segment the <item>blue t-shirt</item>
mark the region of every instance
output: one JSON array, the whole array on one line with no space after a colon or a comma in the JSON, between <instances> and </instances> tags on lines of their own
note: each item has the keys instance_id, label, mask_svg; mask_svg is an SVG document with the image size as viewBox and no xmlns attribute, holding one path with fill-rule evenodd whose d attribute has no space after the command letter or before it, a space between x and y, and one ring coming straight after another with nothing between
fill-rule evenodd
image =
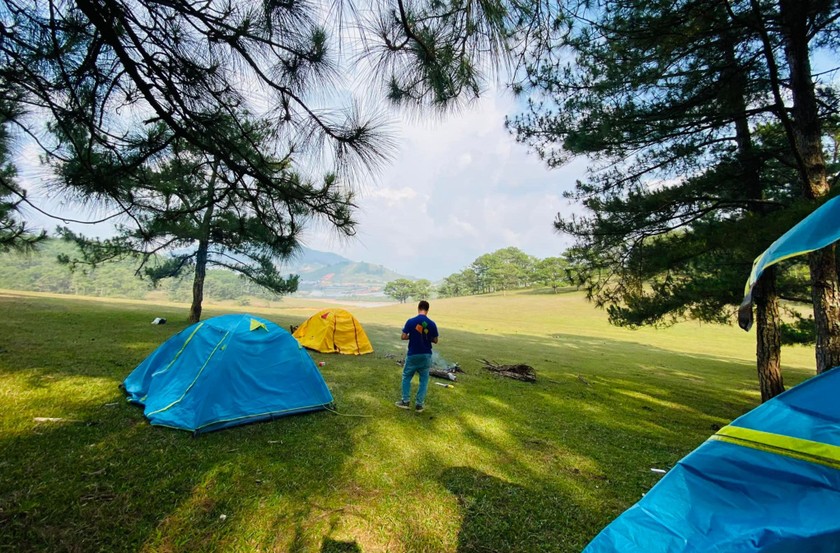
<instances>
[{"instance_id":1,"label":"blue t-shirt","mask_svg":"<svg viewBox=\"0 0 840 553\"><path fill-rule=\"evenodd\" d=\"M415 317L408 320L403 327L402 332L409 335L407 356L432 353L432 339L438 337L438 331L435 323L425 315L420 314Z\"/></svg>"}]
</instances>

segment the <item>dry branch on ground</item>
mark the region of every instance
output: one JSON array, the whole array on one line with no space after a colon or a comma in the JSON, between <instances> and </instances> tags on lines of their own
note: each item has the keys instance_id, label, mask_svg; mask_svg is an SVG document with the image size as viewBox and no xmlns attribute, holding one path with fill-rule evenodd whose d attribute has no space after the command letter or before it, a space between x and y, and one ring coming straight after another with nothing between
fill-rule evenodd
<instances>
[{"instance_id":1,"label":"dry branch on ground","mask_svg":"<svg viewBox=\"0 0 840 553\"><path fill-rule=\"evenodd\" d=\"M484 364L484 368L502 376L526 382L536 382L536 373L534 368L525 364L501 365L489 360L481 359L480 361Z\"/></svg>"}]
</instances>

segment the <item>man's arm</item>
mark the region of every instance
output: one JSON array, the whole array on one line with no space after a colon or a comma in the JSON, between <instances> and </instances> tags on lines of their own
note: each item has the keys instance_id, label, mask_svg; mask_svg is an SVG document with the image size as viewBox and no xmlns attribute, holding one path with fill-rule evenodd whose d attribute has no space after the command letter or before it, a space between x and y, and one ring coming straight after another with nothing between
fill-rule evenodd
<instances>
[{"instance_id":1,"label":"man's arm","mask_svg":"<svg viewBox=\"0 0 840 553\"><path fill-rule=\"evenodd\" d=\"M437 344L438 342L438 338L437 336L431 339L432 343L433 343Z\"/></svg>"},{"instance_id":2,"label":"man's arm","mask_svg":"<svg viewBox=\"0 0 840 553\"><path fill-rule=\"evenodd\" d=\"M409 340L409 335L410 334L403 332L401 336L401 339L404 340Z\"/></svg>"}]
</instances>

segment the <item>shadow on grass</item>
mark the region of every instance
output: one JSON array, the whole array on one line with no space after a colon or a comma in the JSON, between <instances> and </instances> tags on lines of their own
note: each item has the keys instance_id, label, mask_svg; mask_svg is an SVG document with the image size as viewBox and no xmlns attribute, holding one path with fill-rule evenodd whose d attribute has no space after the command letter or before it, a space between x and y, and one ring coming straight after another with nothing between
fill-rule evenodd
<instances>
[{"instance_id":1,"label":"shadow on grass","mask_svg":"<svg viewBox=\"0 0 840 553\"><path fill-rule=\"evenodd\" d=\"M446 329L438 351L467 371L450 390L431 385L427 412L420 416L394 409L401 373L397 363L383 354L404 352L398 326L364 325L378 353L366 356L314 356L328 363L322 371L343 412L370 418L339 417L322 412L226 430L194 439L187 433L147 426L140 410L125 403L116 386L149 352L187 324L154 326L144 309L63 308L61 303L36 301L8 310L18 314L1 323L0 377L15 382L17 413L0 421L8 430L0 441L0 547L21 551L188 550L360 551L373 543L379 548L411 551L475 551L579 551L606 523L658 481L649 468L668 468L724 424L758 404L753 366L712 355L689 355L634 342L567 335L490 335ZM494 376L480 367L481 357L504 363L527 363L537 368L538 382L532 385ZM70 417L82 423L33 424L38 415ZM332 539L336 527L355 541ZM292 318L269 317L285 328ZM462 518L446 527L451 512ZM436 511L422 502L445 504Z\"/></svg>"},{"instance_id":2,"label":"shadow on grass","mask_svg":"<svg viewBox=\"0 0 840 553\"><path fill-rule=\"evenodd\" d=\"M526 290L516 291L517 295L529 296L533 295L538 296L548 296L572 294L580 292L580 289L570 286L557 287L556 291L550 288L534 288Z\"/></svg>"},{"instance_id":3,"label":"shadow on grass","mask_svg":"<svg viewBox=\"0 0 840 553\"><path fill-rule=\"evenodd\" d=\"M194 439L186 433L146 426L139 411L113 413L108 421L101 419L102 413L82 413L82 419L96 424L72 424L47 429L37 428L33 435L3 440L0 445L4 452L3 475L0 479L0 521L3 528L0 549L9 547L17 551L72 551L141 549L206 551L224 549L227 544L240 542L232 533L252 535L252 544L270 545L281 550L293 550L285 540L291 524L301 528L294 541L311 546L297 549L308 551L327 531L320 519L323 512L328 511L345 459L353 454L352 442L337 428L331 426L328 441L318 430L327 413L309 414L223 431ZM274 516L252 520L253 511L270 511Z\"/></svg>"},{"instance_id":4,"label":"shadow on grass","mask_svg":"<svg viewBox=\"0 0 840 553\"><path fill-rule=\"evenodd\" d=\"M116 408L76 411L81 423L59 421L34 425L32 433L0 440L0 448L4 452L0 477L0 550L31 551L151 550L210 551L242 546L240 534L251 535L251 545L286 550L312 551L328 530L320 515L329 509L345 458L353 454L352 442L338 424L331 427L328 440L318 430L329 413L306 414L222 431L193 439L188 433L148 426L136 408L122 404ZM253 521L252 512L263 511L267 503L274 516ZM294 540L298 547L287 541L291 524L300 528Z\"/></svg>"},{"instance_id":5,"label":"shadow on grass","mask_svg":"<svg viewBox=\"0 0 840 553\"><path fill-rule=\"evenodd\" d=\"M0 550L28 551L245 550L261 549L315 551L330 532L328 513L343 506L342 471L354 452L350 423L326 412L310 413L216 432L194 439L186 432L148 426L139 407L127 404L117 385L153 349L187 324L151 326L148 312L137 306L117 311L80 303L78 311L60 300L14 301L14 307L4 298L1 302L10 316L1 324L0 389L8 390L13 411L5 411L0 427ZM35 416L51 419L36 423Z\"/></svg>"},{"instance_id":6,"label":"shadow on grass","mask_svg":"<svg viewBox=\"0 0 840 553\"><path fill-rule=\"evenodd\" d=\"M355 541L350 542L346 541L339 541L328 538L326 538L323 542L321 549L321 553L362 553L361 549Z\"/></svg>"},{"instance_id":7,"label":"shadow on grass","mask_svg":"<svg viewBox=\"0 0 840 553\"><path fill-rule=\"evenodd\" d=\"M458 553L474 553L485 552L534 553L559 550L580 551L588 541L582 536L569 536L568 527L587 527L593 523L591 515L569 496L535 481L533 486L524 486L511 483L468 467L449 467L441 473L441 483L456 497L462 516L457 548Z\"/></svg>"},{"instance_id":8,"label":"shadow on grass","mask_svg":"<svg viewBox=\"0 0 840 553\"><path fill-rule=\"evenodd\" d=\"M753 365L712 355L686 354L639 343L564 335L543 338L519 335L487 336L461 331L446 331L446 339L438 349L448 360L459 362L468 373L460 375L454 391L431 388L428 416L420 422L431 435L449 430L471 465L446 470L440 480L457 496L464 515L458 535L458 551L579 551L606 523L642 496L659 479L650 468L669 468L728 422L758 405ZM538 383L529 384L494 376L475 360L485 357L501 363L528 363L537 369ZM433 467L452 465L445 456L433 454L424 472L435 472Z\"/></svg>"}]
</instances>

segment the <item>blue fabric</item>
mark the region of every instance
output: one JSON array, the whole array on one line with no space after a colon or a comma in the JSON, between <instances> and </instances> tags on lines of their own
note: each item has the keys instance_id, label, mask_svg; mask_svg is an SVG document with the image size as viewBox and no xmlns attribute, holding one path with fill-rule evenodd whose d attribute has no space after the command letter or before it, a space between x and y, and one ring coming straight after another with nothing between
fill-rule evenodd
<instances>
[{"instance_id":1,"label":"blue fabric","mask_svg":"<svg viewBox=\"0 0 840 553\"><path fill-rule=\"evenodd\" d=\"M415 373L419 375L419 385L416 396L415 405L424 405L429 381L429 373L431 365L431 354L418 354L406 358L403 371L402 386L402 401L407 403L410 399L410 395L411 381Z\"/></svg>"},{"instance_id":2,"label":"blue fabric","mask_svg":"<svg viewBox=\"0 0 840 553\"><path fill-rule=\"evenodd\" d=\"M741 312L739 324L747 330L752 326L751 311L747 312L752 302L752 290L765 269L785 259L820 249L828 246L840 239L840 197L835 197L818 208L779 238L766 250L755 259L751 273L745 286L745 296L741 306Z\"/></svg>"},{"instance_id":3,"label":"blue fabric","mask_svg":"<svg viewBox=\"0 0 840 553\"><path fill-rule=\"evenodd\" d=\"M735 426L760 430L837 446L840 446L840 399L837 392L840 388L840 366L800 384L754 410L740 417L731 424Z\"/></svg>"},{"instance_id":4,"label":"blue fabric","mask_svg":"<svg viewBox=\"0 0 840 553\"><path fill-rule=\"evenodd\" d=\"M438 330L435 323L425 315L421 314L407 320L403 328L402 332L409 335L407 356L426 354L431 354L432 350L432 339L438 337Z\"/></svg>"},{"instance_id":5,"label":"blue fabric","mask_svg":"<svg viewBox=\"0 0 840 553\"><path fill-rule=\"evenodd\" d=\"M585 553L625 552L652 553L695 552L840 553L840 472L837 468L751 447L710 439L680 461L643 498L604 529L585 549ZM835 397L840 385L840 370L834 369L801 384L735 420L731 425L840 446L840 404Z\"/></svg>"},{"instance_id":6,"label":"blue fabric","mask_svg":"<svg viewBox=\"0 0 840 553\"><path fill-rule=\"evenodd\" d=\"M289 333L270 321L250 315L223 315L190 326L163 344L141 363L123 382L129 401L144 405L144 413L152 424L202 432L303 412L322 409L334 400L314 362Z\"/></svg>"}]
</instances>

